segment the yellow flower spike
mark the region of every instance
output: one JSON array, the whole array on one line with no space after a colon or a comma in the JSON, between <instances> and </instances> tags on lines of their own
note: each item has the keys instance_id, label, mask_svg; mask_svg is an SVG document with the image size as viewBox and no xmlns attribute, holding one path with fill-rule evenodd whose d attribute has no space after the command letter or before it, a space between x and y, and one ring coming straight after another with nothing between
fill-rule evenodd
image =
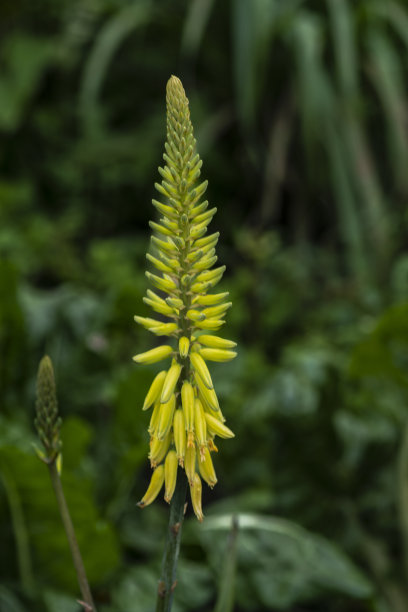
<instances>
[{"instance_id":1,"label":"yellow flower spike","mask_svg":"<svg viewBox=\"0 0 408 612\"><path fill-rule=\"evenodd\" d=\"M222 422L208 412L204 414L209 434L217 435L222 438L232 438L236 435L226 426Z\"/></svg>"},{"instance_id":2,"label":"yellow flower spike","mask_svg":"<svg viewBox=\"0 0 408 612\"><path fill-rule=\"evenodd\" d=\"M179 379L182 367L178 362L174 361L169 370L164 381L161 396L161 402L164 403L168 402L170 398L173 393Z\"/></svg>"},{"instance_id":3,"label":"yellow flower spike","mask_svg":"<svg viewBox=\"0 0 408 612\"><path fill-rule=\"evenodd\" d=\"M206 364L202 356L198 353L195 352L190 354L190 360L193 367L203 382L205 386L209 389L213 389L213 385L210 373Z\"/></svg>"},{"instance_id":4,"label":"yellow flower spike","mask_svg":"<svg viewBox=\"0 0 408 612\"><path fill-rule=\"evenodd\" d=\"M200 452L200 459L203 460L204 454L204 450L207 445L207 425L204 410L200 400L196 397L194 405L194 425L196 438L197 442Z\"/></svg>"},{"instance_id":5,"label":"yellow flower spike","mask_svg":"<svg viewBox=\"0 0 408 612\"><path fill-rule=\"evenodd\" d=\"M229 361L235 358L237 354L235 351L219 349L211 348L202 348L199 352L203 359L205 359L217 362L224 362Z\"/></svg>"},{"instance_id":6,"label":"yellow flower spike","mask_svg":"<svg viewBox=\"0 0 408 612\"><path fill-rule=\"evenodd\" d=\"M163 485L165 476L164 471L164 465L159 465L154 471L152 475L150 483L146 492L144 496L141 501L137 504L140 508L144 508L146 506L150 504L155 500L161 489Z\"/></svg>"},{"instance_id":7,"label":"yellow flower spike","mask_svg":"<svg viewBox=\"0 0 408 612\"><path fill-rule=\"evenodd\" d=\"M172 496L173 496L176 484L178 465L178 461L176 452L174 450L170 450L167 454L164 465L165 483L165 494L164 498L166 502L170 503Z\"/></svg>"},{"instance_id":8,"label":"yellow flower spike","mask_svg":"<svg viewBox=\"0 0 408 612\"><path fill-rule=\"evenodd\" d=\"M177 456L179 464L183 467L184 465L184 460L186 449L186 431L184 415L182 409L177 409L175 412L173 422L174 444L175 444Z\"/></svg>"},{"instance_id":9,"label":"yellow flower spike","mask_svg":"<svg viewBox=\"0 0 408 612\"><path fill-rule=\"evenodd\" d=\"M179 339L179 352L180 356L184 358L187 357L189 350L190 345L190 341L187 337L183 336Z\"/></svg>"},{"instance_id":10,"label":"yellow flower spike","mask_svg":"<svg viewBox=\"0 0 408 612\"><path fill-rule=\"evenodd\" d=\"M153 381L145 398L143 406L143 411L149 409L159 396L161 392L165 378L167 373L166 370L163 370L157 374Z\"/></svg>"},{"instance_id":11,"label":"yellow flower spike","mask_svg":"<svg viewBox=\"0 0 408 612\"><path fill-rule=\"evenodd\" d=\"M161 404L160 414L158 423L157 428L155 434L159 440L163 440L169 432L172 425L176 402L174 393L170 398L168 402Z\"/></svg>"},{"instance_id":12,"label":"yellow flower spike","mask_svg":"<svg viewBox=\"0 0 408 612\"><path fill-rule=\"evenodd\" d=\"M215 472L209 449L206 447L203 454L204 455L203 460L198 462L198 466L201 476L212 489L217 482L217 478Z\"/></svg>"},{"instance_id":13,"label":"yellow flower spike","mask_svg":"<svg viewBox=\"0 0 408 612\"><path fill-rule=\"evenodd\" d=\"M186 448L185 457L185 471L190 484L193 482L195 471L196 473L196 451L195 444L191 446Z\"/></svg>"},{"instance_id":14,"label":"yellow flower spike","mask_svg":"<svg viewBox=\"0 0 408 612\"><path fill-rule=\"evenodd\" d=\"M152 364L162 360L168 357L172 354L173 350L171 346L167 345L163 345L137 355L133 357L133 360L138 363L148 364Z\"/></svg>"},{"instance_id":15,"label":"yellow flower spike","mask_svg":"<svg viewBox=\"0 0 408 612\"><path fill-rule=\"evenodd\" d=\"M217 336L209 335L200 335L199 338L199 343L205 346L210 348L227 349L231 349L235 347L236 343L230 340L222 338Z\"/></svg>"},{"instance_id":16,"label":"yellow flower spike","mask_svg":"<svg viewBox=\"0 0 408 612\"><path fill-rule=\"evenodd\" d=\"M188 434L187 447L194 445L194 402L195 404L194 390L190 382L185 381L182 386L181 392L182 406L184 417L185 423L185 427Z\"/></svg>"},{"instance_id":17,"label":"yellow flower spike","mask_svg":"<svg viewBox=\"0 0 408 612\"><path fill-rule=\"evenodd\" d=\"M154 233L147 259L153 267L145 274L154 290L148 289L143 301L166 320L144 317L135 317L135 321L157 336L167 335L173 341L133 357L136 362L150 364L172 356L172 364L156 376L149 388L143 406L143 411L153 406L148 432L151 436L149 457L157 482L159 472L164 468L165 498L167 502L180 498L173 492L178 489L176 473L178 464L184 469L190 484L194 510L198 518L202 521L201 496L202 482L196 471L197 455L204 479L213 487L216 479L209 452L215 451L214 436L233 437L233 432L223 425L223 417L205 359L223 361L232 357L235 343L211 335L223 326L226 313L231 304L226 301L228 292L209 294L224 275L225 266L214 267L217 260L216 247L220 232L206 233L216 210L203 198L209 182L200 179L202 162L197 152L187 99L180 80L173 76L168 82L166 93L167 115L167 139L163 156L164 164L158 169L162 180L154 186L161 196L151 202L159 214L158 219L149 223ZM150 486L142 505L149 503L154 499Z\"/></svg>"},{"instance_id":18,"label":"yellow flower spike","mask_svg":"<svg viewBox=\"0 0 408 612\"><path fill-rule=\"evenodd\" d=\"M194 478L190 485L190 493L193 509L197 519L201 522L203 521L204 517L202 510L202 485L201 480L198 474L194 474Z\"/></svg>"},{"instance_id":19,"label":"yellow flower spike","mask_svg":"<svg viewBox=\"0 0 408 612\"><path fill-rule=\"evenodd\" d=\"M152 467L156 467L157 465L161 463L166 455L170 445L172 436L171 432L170 430L166 437L162 440L160 440L156 437L153 438L150 448L149 458Z\"/></svg>"}]
</instances>

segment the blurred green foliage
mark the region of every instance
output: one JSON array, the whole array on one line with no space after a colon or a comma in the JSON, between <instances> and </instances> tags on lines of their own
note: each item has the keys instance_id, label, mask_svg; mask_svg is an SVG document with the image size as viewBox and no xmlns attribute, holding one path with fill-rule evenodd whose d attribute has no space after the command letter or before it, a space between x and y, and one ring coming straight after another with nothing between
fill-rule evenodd
<instances>
[{"instance_id":1,"label":"blurred green foliage","mask_svg":"<svg viewBox=\"0 0 408 612\"><path fill-rule=\"evenodd\" d=\"M63 420L63 482L98 607L103 612L153 611L167 516L164 502L142 512L134 506L148 483L146 415L139 410L155 368L136 368L130 357L146 348L146 334L131 323L134 313L143 314L144 274L152 196L165 134L164 86L171 73L179 75L187 89L211 202L219 208L212 227L221 232L219 259L229 269L221 290L229 290L233 301L227 335L239 341L239 358L225 369L213 368L216 387L236 438L223 446L216 468L220 484L204 497L205 525L201 526L187 513L175 606L175 611L246 610L405 612L408 608L408 476L407 363L408 268L407 249L408 144L407 133L408 10L403 0L229 0L85 0L58 2L17 0L0 4L0 484L0 611L75 612L77 590L68 549L46 471L33 453L34 386L38 362L46 351L53 359ZM237 516L237 533L231 532L232 516Z\"/></svg>"}]
</instances>

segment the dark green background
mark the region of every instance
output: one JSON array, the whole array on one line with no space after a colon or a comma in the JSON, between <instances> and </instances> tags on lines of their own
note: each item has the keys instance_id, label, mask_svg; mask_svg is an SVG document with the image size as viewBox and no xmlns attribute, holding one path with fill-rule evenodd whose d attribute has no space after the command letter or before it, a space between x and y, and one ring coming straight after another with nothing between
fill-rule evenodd
<instances>
[{"instance_id":1,"label":"dark green background","mask_svg":"<svg viewBox=\"0 0 408 612\"><path fill-rule=\"evenodd\" d=\"M148 315L142 299L147 287L145 254L149 246L148 220L156 217L151 203L165 136L165 83L172 73L180 77L186 89L211 204L219 208L210 228L221 233L217 256L228 268L220 289L229 291L233 302L224 334L238 341L239 356L231 363L212 367L217 392L235 438L220 442L216 465L219 485L204 494L205 524L199 525L188 508L174 611L405 612L408 608L408 260L407 253L408 141L407 135L408 7L403 0L32 0L6 0L0 3L0 458L0 610L7 612L75 612L78 593L68 549L45 468L36 458L32 446L36 369L45 351L54 362L63 427L63 481L99 612L148 612L153 609L168 512L162 499L143 512L135 506L149 482L147 415L140 409L155 368L133 364L131 356L152 347L151 335L133 323L133 314ZM232 513L239 515L236 545L228 544Z\"/></svg>"}]
</instances>

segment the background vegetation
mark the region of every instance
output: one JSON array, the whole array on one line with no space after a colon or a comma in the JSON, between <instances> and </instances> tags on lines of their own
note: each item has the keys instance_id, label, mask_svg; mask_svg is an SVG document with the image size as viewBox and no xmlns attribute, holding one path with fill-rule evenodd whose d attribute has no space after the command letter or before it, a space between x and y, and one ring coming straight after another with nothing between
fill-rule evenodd
<instances>
[{"instance_id":1,"label":"background vegetation","mask_svg":"<svg viewBox=\"0 0 408 612\"><path fill-rule=\"evenodd\" d=\"M179 75L187 90L211 203L219 208L211 227L221 232L219 259L228 269L223 285L233 296L227 336L239 341L239 358L213 375L235 439L224 443L216 464L220 484L205 496L205 523L201 525L187 512L175 607L178 612L282 610L324 612L402 612L408 610L408 254L407 250L408 152L407 124L408 8L403 0L189 0L35 0L16 0L0 4L0 402L0 611L75 612L77 587L46 469L33 454L34 382L40 356L49 352L56 368L64 442L63 482L99 610L103 612L152 611L168 512L163 501L144 511L135 508L148 482L146 415L139 409L154 369L136 367L130 357L148 347L147 334L132 323L135 312L143 316L148 222L154 214L150 204L165 135L164 88L170 74ZM232 527L232 515L238 515L238 528Z\"/></svg>"}]
</instances>

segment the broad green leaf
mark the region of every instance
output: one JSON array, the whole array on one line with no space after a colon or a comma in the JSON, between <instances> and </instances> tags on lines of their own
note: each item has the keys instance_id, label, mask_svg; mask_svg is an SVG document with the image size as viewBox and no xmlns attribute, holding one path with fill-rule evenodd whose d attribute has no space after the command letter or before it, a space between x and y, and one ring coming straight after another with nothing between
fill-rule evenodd
<instances>
[{"instance_id":1,"label":"broad green leaf","mask_svg":"<svg viewBox=\"0 0 408 612\"><path fill-rule=\"evenodd\" d=\"M310 532L293 522L280 518L247 514L236 515L239 527L237 550L238 575L237 580L237 597L244 609L252 609L256 600L261 606L285 609L297 602L306 601L324 589L356 599L368 599L372 593L372 586L369 581L344 553L332 543L323 537ZM229 532L232 515L222 516L207 517L199 533L214 568L220 572L221 546L225 546L225 538L220 538L220 532Z\"/></svg>"}]
</instances>

